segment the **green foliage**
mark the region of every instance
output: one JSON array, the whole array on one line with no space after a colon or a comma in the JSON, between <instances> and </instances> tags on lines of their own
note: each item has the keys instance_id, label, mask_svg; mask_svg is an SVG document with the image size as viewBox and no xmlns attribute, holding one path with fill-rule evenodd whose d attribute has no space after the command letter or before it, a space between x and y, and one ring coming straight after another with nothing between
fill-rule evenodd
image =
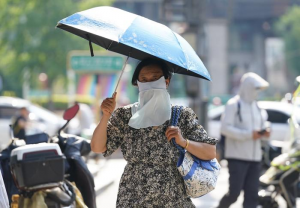
<instances>
[{"instance_id":1,"label":"green foliage","mask_svg":"<svg viewBox=\"0 0 300 208\"><path fill-rule=\"evenodd\" d=\"M25 69L31 71L31 83L37 82L37 75L42 72L48 74L48 83L51 87L53 82L59 77L65 77L66 71L66 61L67 55L70 50L81 50L88 49L88 43L79 37L55 28L58 21L76 12L91 8L97 6L107 5L111 3L111 0L100 1L92 0L50 0L46 1L36 0L30 0L26 1L20 0L0 0L0 6L1 10L0 15L0 61L0 74L3 78L4 86L4 90L8 90L15 91L20 97L22 90L22 86L23 72Z\"/></svg>"},{"instance_id":2,"label":"green foliage","mask_svg":"<svg viewBox=\"0 0 300 208\"><path fill-rule=\"evenodd\" d=\"M277 30L281 35L285 41L286 59L289 69L292 69L296 74L300 74L300 7L298 6L292 6L287 12L287 13L280 18L276 25Z\"/></svg>"}]
</instances>

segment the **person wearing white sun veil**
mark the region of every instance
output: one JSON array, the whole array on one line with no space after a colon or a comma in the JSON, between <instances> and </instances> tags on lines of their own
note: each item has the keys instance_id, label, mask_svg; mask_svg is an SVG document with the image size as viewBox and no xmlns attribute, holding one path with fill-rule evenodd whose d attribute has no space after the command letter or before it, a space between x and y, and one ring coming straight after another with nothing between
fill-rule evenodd
<instances>
[{"instance_id":1,"label":"person wearing white sun veil","mask_svg":"<svg viewBox=\"0 0 300 208\"><path fill-rule=\"evenodd\" d=\"M178 208L190 208L195 207L191 200L187 195L182 177L178 171L176 165L179 155L179 150L169 141L173 138L175 138L176 143L195 156L204 160L210 160L215 158L216 152L215 144L217 140L209 137L204 129L198 122L198 118L191 108L183 107L179 117L177 126L169 126L172 108L169 94L167 90L171 80L171 73L167 65L163 61L156 59L149 58L141 61L136 68L131 83L139 88L139 99L136 103L115 109L117 93L112 98L108 98L103 101L101 105L101 109L103 113L101 120L94 132L91 143L92 151L102 153L106 157L110 155L120 147L127 164L120 182L117 200L116 207L155 207Z\"/></svg>"}]
</instances>

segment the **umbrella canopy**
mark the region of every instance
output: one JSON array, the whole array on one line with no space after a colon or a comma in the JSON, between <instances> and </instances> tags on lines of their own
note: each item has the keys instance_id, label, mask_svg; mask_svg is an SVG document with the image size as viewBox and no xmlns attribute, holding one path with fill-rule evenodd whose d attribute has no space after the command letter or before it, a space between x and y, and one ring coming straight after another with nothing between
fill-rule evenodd
<instances>
[{"instance_id":1,"label":"umbrella canopy","mask_svg":"<svg viewBox=\"0 0 300 208\"><path fill-rule=\"evenodd\" d=\"M150 57L154 57L162 59L171 65L173 72L181 74L189 75L209 80L211 80L210 76L206 68L196 53L186 40L166 26L137 15L112 7L105 6L94 8L77 13L74 14L58 22L57 27L67 31L90 41L108 50L113 51L140 60Z\"/></svg>"}]
</instances>

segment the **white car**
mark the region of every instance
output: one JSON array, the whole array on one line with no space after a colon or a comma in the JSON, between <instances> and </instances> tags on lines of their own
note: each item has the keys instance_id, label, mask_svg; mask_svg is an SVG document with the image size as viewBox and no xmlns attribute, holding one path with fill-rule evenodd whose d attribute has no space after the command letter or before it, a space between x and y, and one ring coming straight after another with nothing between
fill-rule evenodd
<instances>
[{"instance_id":1,"label":"white car","mask_svg":"<svg viewBox=\"0 0 300 208\"><path fill-rule=\"evenodd\" d=\"M26 107L29 112L29 124L26 130L26 135L31 135L37 133L44 132L51 136L55 135L60 127L62 127L65 122L64 120L52 112L37 105L33 104L27 100L22 99L18 98L0 96L0 149L5 148L9 142L11 137L10 134L10 130L9 125L13 123L13 118L18 115L18 109L22 107ZM78 119L71 121L68 127L70 133L77 134L79 129L79 124Z\"/></svg>"},{"instance_id":2,"label":"white car","mask_svg":"<svg viewBox=\"0 0 300 208\"><path fill-rule=\"evenodd\" d=\"M297 121L300 125L300 108L296 107L296 108L291 104L284 102L263 101L259 101L258 106L263 109L265 109L268 115L268 121L271 122L271 132L270 141L276 146L281 146L280 142L281 143L288 140L290 133L288 121L294 111L295 116ZM221 122L220 123L221 116L226 106L220 106L209 110L208 115L208 133L211 137L220 138L220 134Z\"/></svg>"}]
</instances>

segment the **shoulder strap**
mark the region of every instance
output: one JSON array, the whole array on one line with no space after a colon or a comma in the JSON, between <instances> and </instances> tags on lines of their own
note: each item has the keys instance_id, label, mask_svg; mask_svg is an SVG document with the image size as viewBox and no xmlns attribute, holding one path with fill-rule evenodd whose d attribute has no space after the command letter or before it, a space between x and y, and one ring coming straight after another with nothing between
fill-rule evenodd
<instances>
[{"instance_id":1,"label":"shoulder strap","mask_svg":"<svg viewBox=\"0 0 300 208\"><path fill-rule=\"evenodd\" d=\"M184 107L180 106L173 106L172 109L170 123L171 126L177 126L179 117L182 109ZM185 152L184 148L183 148L176 143L174 138L171 139L171 140L173 144L179 151L184 153Z\"/></svg>"},{"instance_id":2,"label":"shoulder strap","mask_svg":"<svg viewBox=\"0 0 300 208\"><path fill-rule=\"evenodd\" d=\"M171 116L170 125L173 126L177 126L178 120L181 113L181 111L183 107L181 106L173 106L172 109Z\"/></svg>"}]
</instances>

